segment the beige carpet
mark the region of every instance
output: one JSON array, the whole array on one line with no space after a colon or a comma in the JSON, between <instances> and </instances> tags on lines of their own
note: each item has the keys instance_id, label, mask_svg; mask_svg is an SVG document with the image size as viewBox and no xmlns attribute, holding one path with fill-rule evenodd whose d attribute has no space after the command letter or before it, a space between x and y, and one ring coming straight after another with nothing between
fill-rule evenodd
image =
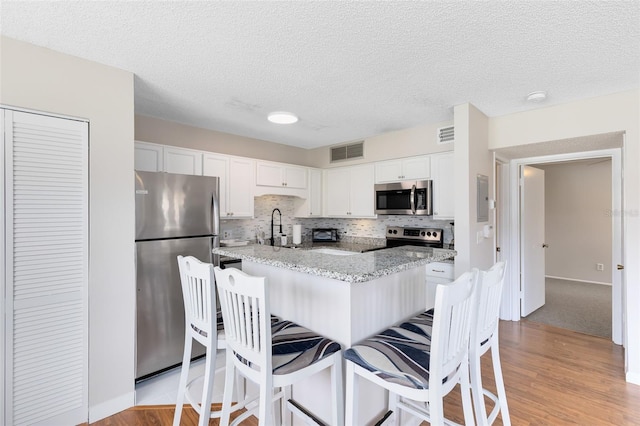
<instances>
[{"instance_id":1,"label":"beige carpet","mask_svg":"<svg viewBox=\"0 0 640 426\"><path fill-rule=\"evenodd\" d=\"M612 286L586 283L550 278L546 278L546 301L545 305L527 316L527 320L538 322L587 334L611 339L612 325Z\"/></svg>"}]
</instances>

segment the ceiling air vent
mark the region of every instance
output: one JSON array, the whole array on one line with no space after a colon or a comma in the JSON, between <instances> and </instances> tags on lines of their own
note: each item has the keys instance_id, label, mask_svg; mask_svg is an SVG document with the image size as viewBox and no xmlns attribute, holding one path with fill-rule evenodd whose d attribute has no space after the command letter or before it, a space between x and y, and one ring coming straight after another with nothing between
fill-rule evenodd
<instances>
[{"instance_id":1,"label":"ceiling air vent","mask_svg":"<svg viewBox=\"0 0 640 426\"><path fill-rule=\"evenodd\" d=\"M364 142L362 141L357 143L335 147L331 148L331 162L333 162L351 159L364 158L364 148L363 150Z\"/></svg>"},{"instance_id":2,"label":"ceiling air vent","mask_svg":"<svg viewBox=\"0 0 640 426\"><path fill-rule=\"evenodd\" d=\"M454 141L454 126L449 126L447 127L438 128L437 131L437 140L438 144L442 144L449 143Z\"/></svg>"}]
</instances>

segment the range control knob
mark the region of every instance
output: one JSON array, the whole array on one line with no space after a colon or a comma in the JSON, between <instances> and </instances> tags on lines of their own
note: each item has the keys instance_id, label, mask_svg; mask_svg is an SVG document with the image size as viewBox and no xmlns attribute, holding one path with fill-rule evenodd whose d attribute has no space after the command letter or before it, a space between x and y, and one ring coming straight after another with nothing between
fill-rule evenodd
<instances>
[{"instance_id":1,"label":"range control knob","mask_svg":"<svg viewBox=\"0 0 640 426\"><path fill-rule=\"evenodd\" d=\"M434 238L437 237L437 232L433 232L433 234L432 234Z\"/></svg>"},{"instance_id":2,"label":"range control knob","mask_svg":"<svg viewBox=\"0 0 640 426\"><path fill-rule=\"evenodd\" d=\"M389 234L392 234L393 232L390 228L388 231Z\"/></svg>"},{"instance_id":3,"label":"range control knob","mask_svg":"<svg viewBox=\"0 0 640 426\"><path fill-rule=\"evenodd\" d=\"M393 234L397 234L397 230L394 229L393 232Z\"/></svg>"},{"instance_id":4,"label":"range control knob","mask_svg":"<svg viewBox=\"0 0 640 426\"><path fill-rule=\"evenodd\" d=\"M425 236L425 232L423 231L421 231L421 236L425 237L423 236Z\"/></svg>"},{"instance_id":5,"label":"range control knob","mask_svg":"<svg viewBox=\"0 0 640 426\"><path fill-rule=\"evenodd\" d=\"M428 231L427 233L427 237L428 235L430 237L431 235L431 231Z\"/></svg>"}]
</instances>

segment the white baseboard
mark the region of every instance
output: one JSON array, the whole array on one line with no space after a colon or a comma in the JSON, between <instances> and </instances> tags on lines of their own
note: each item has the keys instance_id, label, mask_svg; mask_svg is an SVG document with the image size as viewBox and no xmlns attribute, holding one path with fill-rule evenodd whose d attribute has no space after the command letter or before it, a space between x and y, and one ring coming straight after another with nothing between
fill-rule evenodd
<instances>
[{"instance_id":1,"label":"white baseboard","mask_svg":"<svg viewBox=\"0 0 640 426\"><path fill-rule=\"evenodd\" d=\"M135 391L134 391L102 403L89 407L89 422L90 424L130 408L135 405Z\"/></svg>"},{"instance_id":2,"label":"white baseboard","mask_svg":"<svg viewBox=\"0 0 640 426\"><path fill-rule=\"evenodd\" d=\"M612 286L612 283L602 282L584 280L572 278L563 277L555 276L545 275L545 278L559 279L564 280L570 281L587 283L594 284L604 285L608 286Z\"/></svg>"},{"instance_id":3,"label":"white baseboard","mask_svg":"<svg viewBox=\"0 0 640 426\"><path fill-rule=\"evenodd\" d=\"M626 381L633 384L638 385L640 385L640 373L634 372L627 372L626 375Z\"/></svg>"}]
</instances>

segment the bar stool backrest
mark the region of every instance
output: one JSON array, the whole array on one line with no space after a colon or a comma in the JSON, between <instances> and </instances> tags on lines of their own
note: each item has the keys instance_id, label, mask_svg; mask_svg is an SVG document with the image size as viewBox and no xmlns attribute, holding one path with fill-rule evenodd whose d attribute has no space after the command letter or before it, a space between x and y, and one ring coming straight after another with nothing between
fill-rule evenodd
<instances>
[{"instance_id":1,"label":"bar stool backrest","mask_svg":"<svg viewBox=\"0 0 640 426\"><path fill-rule=\"evenodd\" d=\"M269 305L269 297L265 277L255 277L233 268L217 269L217 284L223 317L227 350L231 349L244 360L242 366L238 365L242 369L244 374L254 375L258 370L264 375L272 375L272 362L271 355L272 341Z\"/></svg>"},{"instance_id":2,"label":"bar stool backrest","mask_svg":"<svg viewBox=\"0 0 640 426\"><path fill-rule=\"evenodd\" d=\"M502 298L503 285L506 266L506 262L498 262L486 271L481 271L478 282L477 311L476 319L471 335L470 347L476 350L481 347L487 345L488 347L489 340L496 331L498 327L500 306ZM480 351L481 355L485 351Z\"/></svg>"},{"instance_id":3,"label":"bar stool backrest","mask_svg":"<svg viewBox=\"0 0 640 426\"><path fill-rule=\"evenodd\" d=\"M216 314L216 296L213 264L204 263L192 256L178 256L178 260L185 312L186 328L193 338L209 348L210 346L207 342L217 339Z\"/></svg>"},{"instance_id":4,"label":"bar stool backrest","mask_svg":"<svg viewBox=\"0 0 640 426\"><path fill-rule=\"evenodd\" d=\"M452 387L458 382L458 377L462 370L459 365L467 362L470 332L475 313L478 272L475 268L470 272L466 272L451 284L441 284L437 286L435 303L436 314L434 318L431 348L432 356L430 367L430 382L447 378L447 382L443 393L449 392L447 388ZM435 390L441 387L434 384Z\"/></svg>"}]
</instances>

